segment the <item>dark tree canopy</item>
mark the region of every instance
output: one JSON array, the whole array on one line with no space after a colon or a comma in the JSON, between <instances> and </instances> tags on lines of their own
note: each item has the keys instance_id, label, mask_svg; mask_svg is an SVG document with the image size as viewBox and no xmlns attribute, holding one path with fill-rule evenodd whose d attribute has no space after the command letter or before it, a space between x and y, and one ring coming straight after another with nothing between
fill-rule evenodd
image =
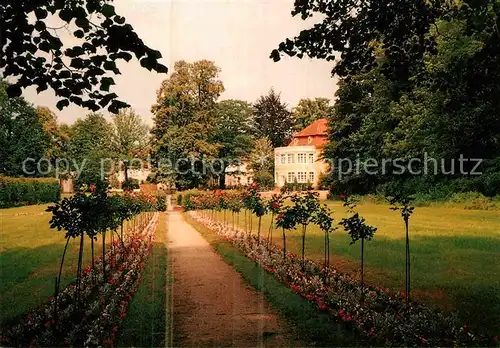
<instances>
[{"instance_id":1,"label":"dark tree canopy","mask_svg":"<svg viewBox=\"0 0 500 348\"><path fill-rule=\"evenodd\" d=\"M294 122L293 117L286 104L281 102L280 95L271 89L267 95L260 97L254 105L254 124L257 137L262 138L267 137L271 142L273 147L278 147L285 146L290 140L293 132Z\"/></svg>"},{"instance_id":2,"label":"dark tree canopy","mask_svg":"<svg viewBox=\"0 0 500 348\"><path fill-rule=\"evenodd\" d=\"M110 92L110 86L115 84L113 76L121 73L116 64L121 60L130 61L134 56L144 68L165 74L168 68L157 61L162 57L161 53L148 47L124 18L115 12L115 8L108 1L98 0L3 0L0 4L0 44L1 48L0 67L5 77L12 77L16 80L7 90L9 97L20 97L23 88L37 85L37 93L51 88L60 99L57 106L60 110L71 103L96 111L107 106L110 112L116 113L120 108L129 106L114 93ZM58 32L62 30L71 31L74 38L80 43L72 47L60 39ZM48 26L49 20L58 18L63 25L55 27Z\"/></svg>"},{"instance_id":3,"label":"dark tree canopy","mask_svg":"<svg viewBox=\"0 0 500 348\"><path fill-rule=\"evenodd\" d=\"M37 175L36 162L43 158L47 150L50 146L50 138L44 130L44 126L41 120L37 116L36 109L22 97L8 98L6 91L8 84L4 81L0 80L0 174L12 176L24 176ZM26 162L25 167L26 171L23 170L23 162L30 158L34 160Z\"/></svg>"},{"instance_id":4,"label":"dark tree canopy","mask_svg":"<svg viewBox=\"0 0 500 348\"><path fill-rule=\"evenodd\" d=\"M375 61L375 51L381 46L390 63L386 65L388 75L392 74L400 79L407 78L412 65L419 61L426 52L434 50L435 44L433 38L426 36L430 28L442 10L442 0L427 1L423 0L393 0L376 3L365 1L296 0L292 16L300 15L304 19L311 17L315 14L321 14L325 18L310 29L301 31L299 35L292 39L287 39L279 45L278 49L273 50L271 57L276 61L280 60L280 52L292 56L301 58L305 55L311 57L329 60L337 60L332 72L342 77L358 74L371 69Z\"/></svg>"}]
</instances>

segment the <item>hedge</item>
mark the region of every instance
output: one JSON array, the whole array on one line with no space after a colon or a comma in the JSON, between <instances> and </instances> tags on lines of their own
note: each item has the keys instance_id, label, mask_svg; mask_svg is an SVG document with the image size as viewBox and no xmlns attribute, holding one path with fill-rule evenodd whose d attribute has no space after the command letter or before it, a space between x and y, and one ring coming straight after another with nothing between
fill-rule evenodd
<instances>
[{"instance_id":1,"label":"hedge","mask_svg":"<svg viewBox=\"0 0 500 348\"><path fill-rule=\"evenodd\" d=\"M6 208L18 206L56 202L60 200L60 185L58 180L51 178L16 178L0 176L0 208Z\"/></svg>"}]
</instances>

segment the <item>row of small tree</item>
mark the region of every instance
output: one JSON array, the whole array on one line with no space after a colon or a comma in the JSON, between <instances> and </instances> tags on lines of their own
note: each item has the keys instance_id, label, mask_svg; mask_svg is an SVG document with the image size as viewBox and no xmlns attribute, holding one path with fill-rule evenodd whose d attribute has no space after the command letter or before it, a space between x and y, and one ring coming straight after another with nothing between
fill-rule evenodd
<instances>
[{"instance_id":1,"label":"row of small tree","mask_svg":"<svg viewBox=\"0 0 500 348\"><path fill-rule=\"evenodd\" d=\"M287 254L286 235L288 231L299 229L301 234L301 252L302 268L306 266L305 250L307 230L310 225L317 225L324 234L324 267L330 267L330 236L340 225L348 233L351 239L350 245L360 241L361 245L360 255L361 259L361 288L364 289L364 264L365 242L371 240L378 228L368 224L365 220L356 210L357 203L355 199L346 195L339 195L350 216L343 218L336 224L331 211L325 204L321 204L317 193L310 190L300 193L291 193L284 190L266 200L259 194L257 185L253 184L242 191L215 191L193 194L184 201L184 208L188 210L202 210L211 217L216 219L216 213L221 211L224 224L230 224L226 214L230 212L232 216L232 228L239 224L240 211L244 211L244 228L249 234L253 229L252 215L258 218L257 239L261 243L262 219L264 215L270 214L271 218L267 238L267 242L271 244L275 227L282 230L283 259ZM400 196L392 196L387 198L392 210L396 210L401 212L405 225L406 237L405 250L406 254L405 271L405 281L406 299L409 300L410 290L410 256L409 233L409 219L414 209L411 205L411 198Z\"/></svg>"},{"instance_id":2,"label":"row of small tree","mask_svg":"<svg viewBox=\"0 0 500 348\"><path fill-rule=\"evenodd\" d=\"M95 270L94 243L100 233L102 237L102 257L104 282L106 279L106 234L109 230L112 239L115 234L123 248L124 226L125 221L129 221L129 225L134 229L144 227L151 217L153 212L163 205L156 197L148 194L126 193L122 196L118 195L108 196L106 190L97 188L92 184L90 194L78 192L56 204L48 207L47 211L53 213L50 222L50 227L65 231L65 237L66 241L55 286L55 296L56 300L60 290L62 269L69 244L71 239L79 239L78 261L76 275L76 301L80 303L81 284L83 265L84 242L87 236L91 244L92 261L91 268ZM54 312L57 317L57 301Z\"/></svg>"}]
</instances>

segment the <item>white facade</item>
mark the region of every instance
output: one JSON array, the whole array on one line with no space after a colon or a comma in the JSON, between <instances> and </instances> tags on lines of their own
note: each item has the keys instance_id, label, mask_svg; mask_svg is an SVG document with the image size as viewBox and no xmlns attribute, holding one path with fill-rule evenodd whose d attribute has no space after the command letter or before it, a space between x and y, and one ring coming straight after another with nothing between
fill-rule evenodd
<instances>
[{"instance_id":1,"label":"white facade","mask_svg":"<svg viewBox=\"0 0 500 348\"><path fill-rule=\"evenodd\" d=\"M252 181L253 175L252 170L248 169L246 163L242 163L241 165L232 165L227 167L225 171L226 178L225 179L226 186L230 187L243 186L250 184Z\"/></svg>"},{"instance_id":2,"label":"white facade","mask_svg":"<svg viewBox=\"0 0 500 348\"><path fill-rule=\"evenodd\" d=\"M135 179L139 181L141 183L146 181L148 177L151 173L151 170L147 169L130 169L130 167L127 171L128 178ZM117 179L120 183L124 181L125 179L125 173L123 170L116 173L116 177Z\"/></svg>"},{"instance_id":3,"label":"white facade","mask_svg":"<svg viewBox=\"0 0 500 348\"><path fill-rule=\"evenodd\" d=\"M288 146L274 149L275 155L275 182L278 187L282 187L286 183L307 183L313 186L317 186L323 167L322 162L318 160L320 152L315 146Z\"/></svg>"}]
</instances>

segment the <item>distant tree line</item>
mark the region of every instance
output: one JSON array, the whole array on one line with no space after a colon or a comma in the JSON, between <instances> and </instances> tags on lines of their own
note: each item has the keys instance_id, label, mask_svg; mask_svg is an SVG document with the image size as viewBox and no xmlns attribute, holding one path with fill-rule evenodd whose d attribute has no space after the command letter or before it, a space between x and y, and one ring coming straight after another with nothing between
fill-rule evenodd
<instances>
[{"instance_id":1,"label":"distant tree line","mask_svg":"<svg viewBox=\"0 0 500 348\"><path fill-rule=\"evenodd\" d=\"M456 161L462 156L466 159L483 159L480 176L463 175L459 173L442 175L394 175L390 172L371 175L365 173L348 175L339 180L337 167L326 179L334 192L368 193L397 190L407 194L418 193L434 198L445 197L456 191L479 191L486 195L498 194L500 186L500 45L500 0L463 1L407 0L392 2L390 11L385 3L375 4L369 2L316 0L296 3L292 13L305 19L314 14L322 14L323 21L292 39L286 39L270 56L277 61L282 54L300 57L306 56L334 61L332 73L340 78L334 112L329 115L329 140L324 156L328 158L355 158L359 153L362 162L366 159L400 158L407 165L411 165L411 158L421 158L426 154L447 163L445 172L449 172L452 161ZM464 172L471 171L475 161L464 162ZM423 168L421 163L414 165L414 172Z\"/></svg>"}]
</instances>

